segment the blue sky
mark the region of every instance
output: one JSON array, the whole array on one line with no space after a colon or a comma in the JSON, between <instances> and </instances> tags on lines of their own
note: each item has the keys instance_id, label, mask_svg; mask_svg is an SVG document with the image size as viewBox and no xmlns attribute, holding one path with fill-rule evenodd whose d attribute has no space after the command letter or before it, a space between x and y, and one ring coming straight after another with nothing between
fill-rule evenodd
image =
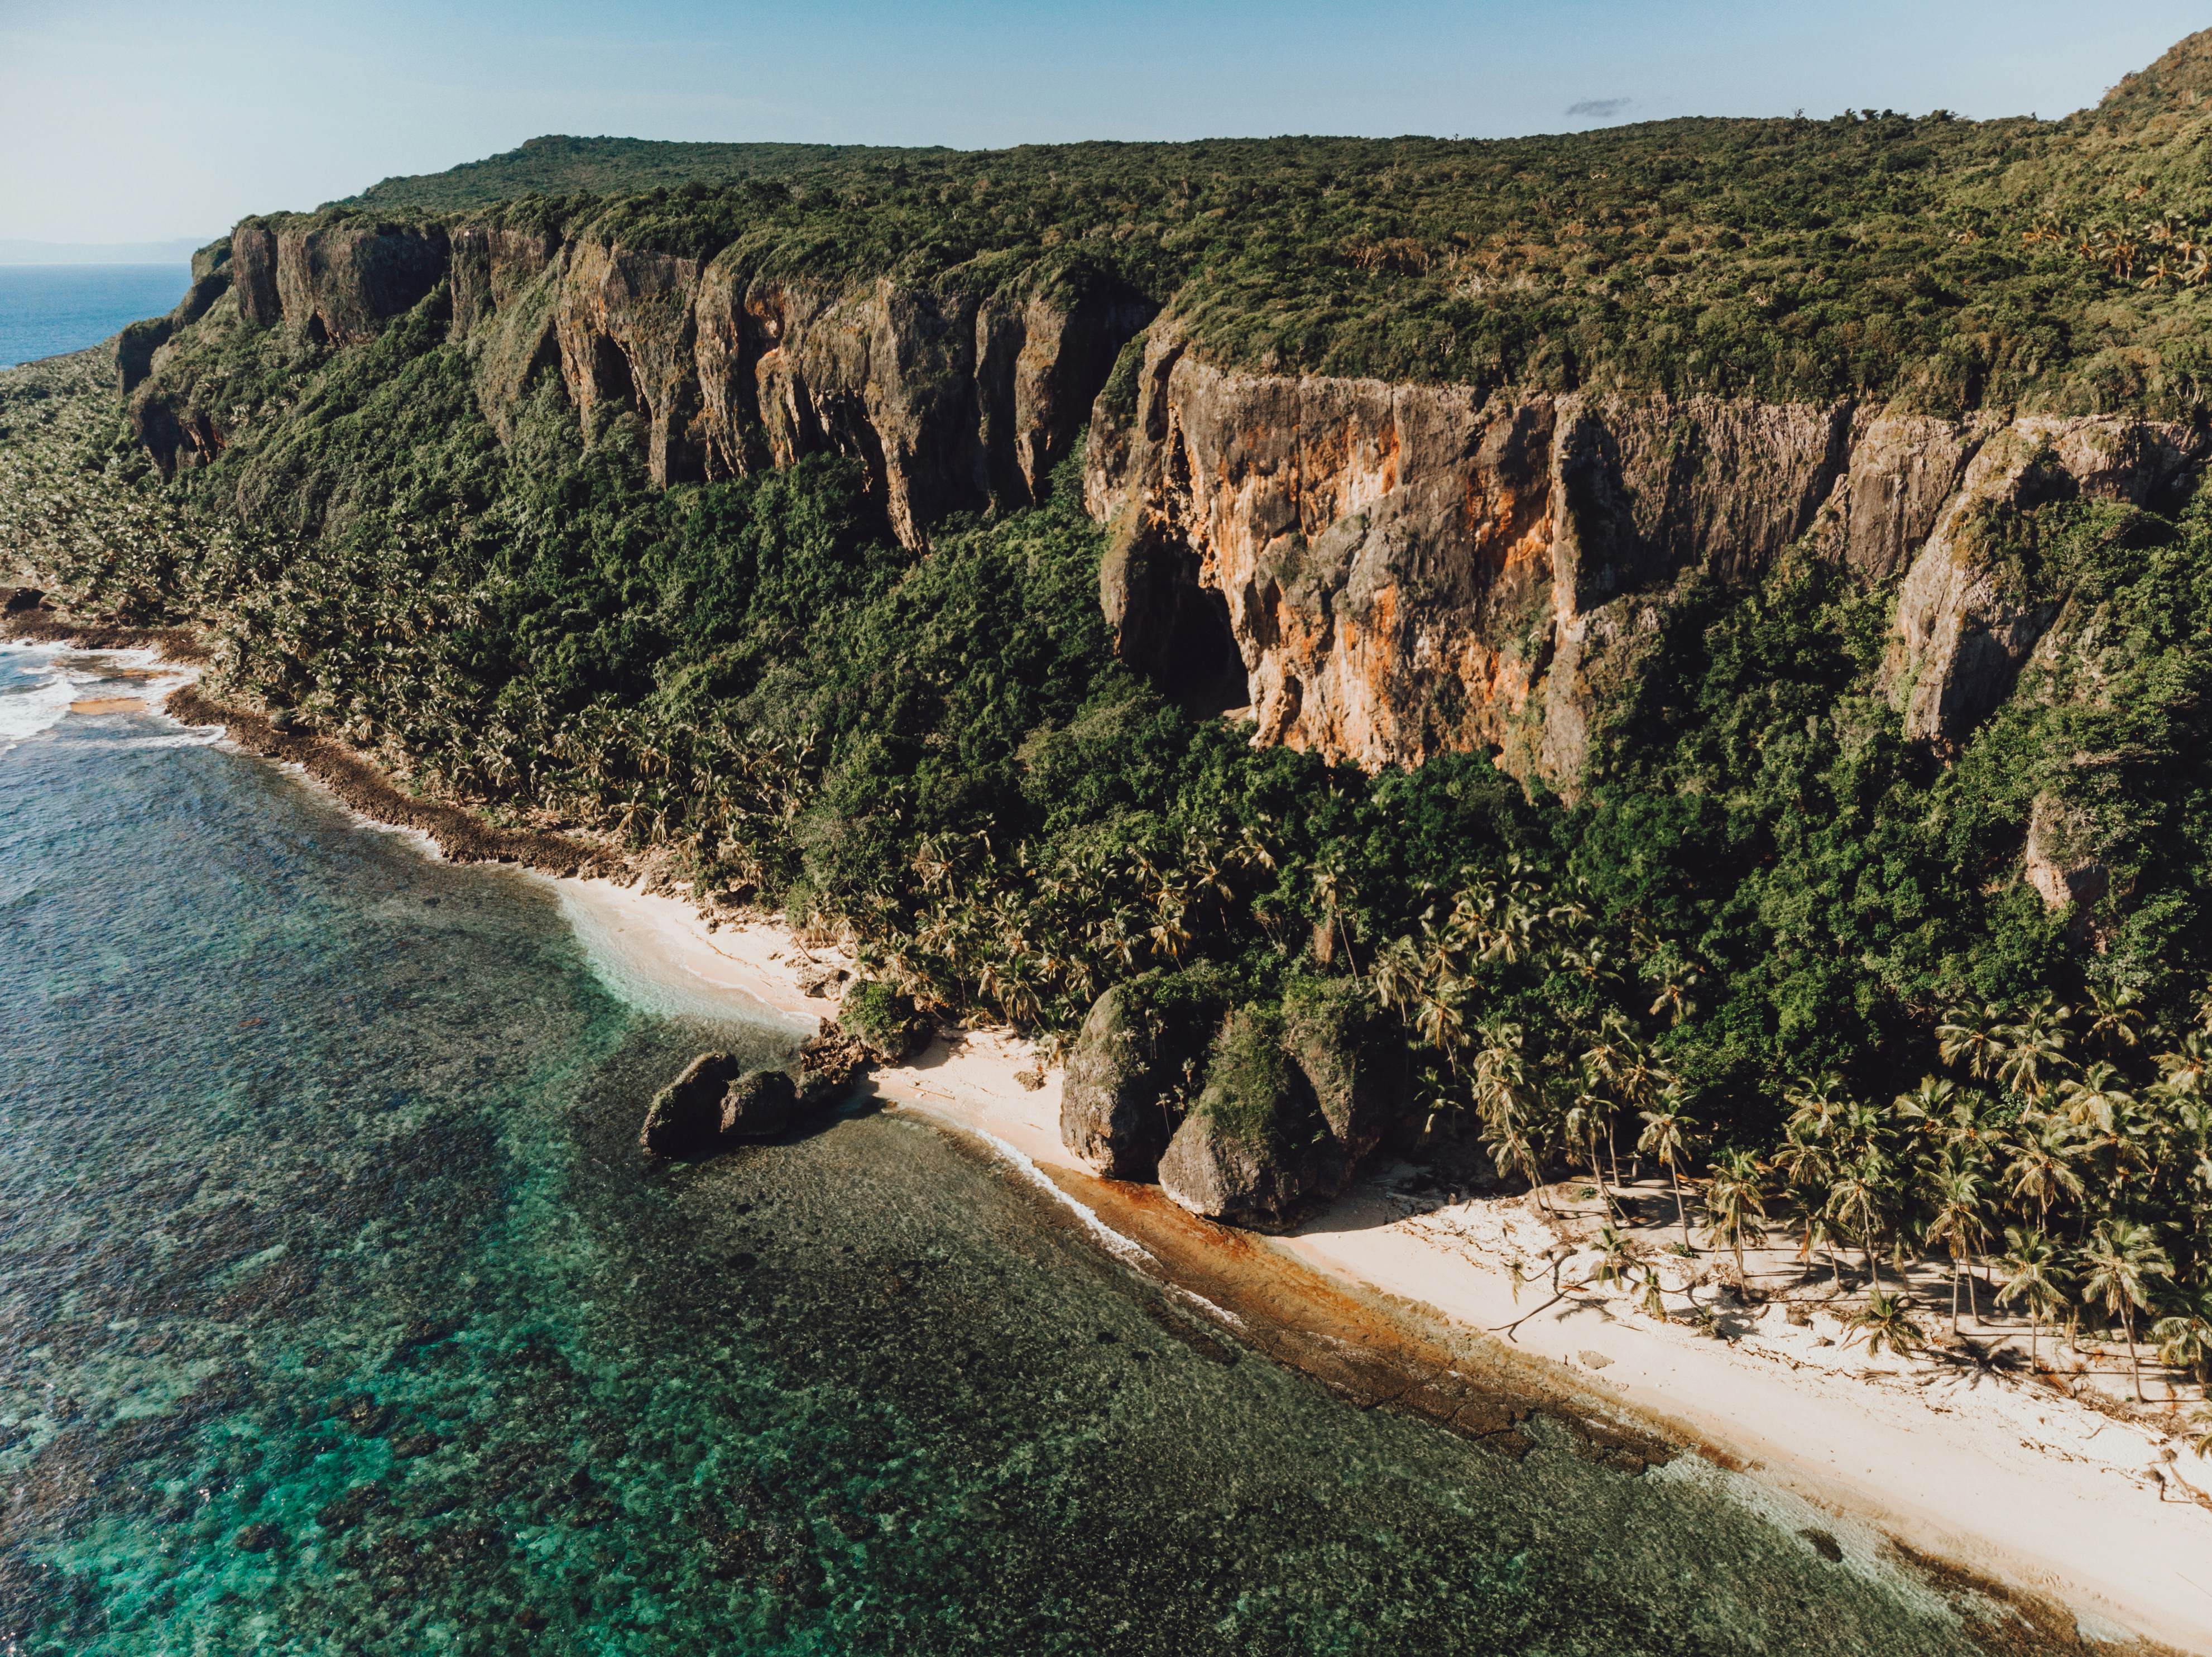
<instances>
[{"instance_id":1,"label":"blue sky","mask_svg":"<svg viewBox=\"0 0 2212 1657\"><path fill-rule=\"evenodd\" d=\"M1173 138L1301 132L1503 136L1687 114L1834 113L1846 107L2055 115L2094 101L2112 81L2212 19L2212 4L2133 0L2125 7L2063 0L1659 3L1657 0L1369 0L1368 4L1196 0L1016 5L999 0L763 4L665 0L616 7L563 0L363 0L343 6L259 0L0 0L0 238L85 242L211 236L248 211L309 207L394 174L435 170L550 131L695 139L793 139L988 146L1088 137Z\"/></svg>"}]
</instances>

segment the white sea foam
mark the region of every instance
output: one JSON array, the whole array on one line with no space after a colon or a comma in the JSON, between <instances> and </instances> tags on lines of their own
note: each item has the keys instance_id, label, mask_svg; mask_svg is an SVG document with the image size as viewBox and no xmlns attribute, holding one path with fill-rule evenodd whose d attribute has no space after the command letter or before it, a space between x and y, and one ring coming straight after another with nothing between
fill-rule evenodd
<instances>
[{"instance_id":1,"label":"white sea foam","mask_svg":"<svg viewBox=\"0 0 2212 1657\"><path fill-rule=\"evenodd\" d=\"M0 745L23 741L54 727L69 716L72 702L104 697L132 698L154 712L170 691L192 679L192 671L164 661L156 653L143 649L83 652L49 644L11 641L0 643L0 651L18 672L30 676L28 682L0 686ZM167 730L124 739L131 746L195 746L217 740L220 729L171 724ZM118 670L129 670L130 677L119 677Z\"/></svg>"},{"instance_id":2,"label":"white sea foam","mask_svg":"<svg viewBox=\"0 0 2212 1657\"><path fill-rule=\"evenodd\" d=\"M968 1130L990 1146L1001 1158L1012 1164L1024 1179L1068 1209L1108 1251L1132 1264L1150 1264L1154 1258L1139 1243L1106 1224L1093 1209L1061 1189L1022 1150L988 1130L969 1125ZM1236 1321L1229 1313L1194 1294L1188 1296L1230 1321Z\"/></svg>"},{"instance_id":3,"label":"white sea foam","mask_svg":"<svg viewBox=\"0 0 2212 1657\"><path fill-rule=\"evenodd\" d=\"M58 723L68 715L70 704L77 697L77 690L63 673L50 669L39 671L39 676L27 685L0 688L0 743L13 743L30 738Z\"/></svg>"}]
</instances>

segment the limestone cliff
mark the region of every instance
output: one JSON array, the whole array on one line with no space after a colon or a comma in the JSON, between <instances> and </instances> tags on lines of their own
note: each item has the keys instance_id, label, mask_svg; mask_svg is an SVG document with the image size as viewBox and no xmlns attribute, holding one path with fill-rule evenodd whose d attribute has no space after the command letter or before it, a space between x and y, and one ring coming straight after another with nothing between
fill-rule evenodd
<instances>
[{"instance_id":1,"label":"limestone cliff","mask_svg":"<svg viewBox=\"0 0 2212 1657\"><path fill-rule=\"evenodd\" d=\"M1572 792L1584 774L1599 715L1686 577L1744 580L1808 533L1867 582L1900 593L1889 681L1914 738L1946 752L2001 699L2056 608L2057 594L2011 591L1988 550L1987 515L2060 492L2138 502L2205 452L2202 432L2116 417L1940 418L1877 405L1516 392L1231 370L1190 347L1185 329L1126 288L1038 271L976 291L866 277L811 281L754 269L741 243L699 259L486 222L394 222L250 220L208 259L193 317L230 290L232 326L283 330L303 349L343 349L445 287L453 344L470 358L482 407L503 436L529 386L553 372L588 435L608 411L640 421L656 484L744 475L823 452L857 458L899 539L919 551L950 513L1035 503L1087 423L1086 503L1112 531L1100 599L1124 657L1221 708L1249 704L1256 742L1287 744L1373 769L1481 747L1514 772ZM228 441L222 406L165 369L185 313L124 338L117 362L139 433L166 467L207 460Z\"/></svg>"},{"instance_id":2,"label":"limestone cliff","mask_svg":"<svg viewBox=\"0 0 2212 1657\"><path fill-rule=\"evenodd\" d=\"M2036 594L2008 611L1983 579L1959 527L2039 466L2046 488L2138 501L2204 449L2200 433L2116 418L1951 421L1850 405L1774 405L1740 399L1477 394L1462 388L1226 372L1195 356L1168 321L1146 340L1133 404L1101 403L1091 428L1085 484L1091 510L1114 527L1100 597L1124 656L1172 676L1204 643L1192 609L1218 600L1249 691L1257 742L1283 742L1373 769L1483 746L1512 771L1572 790L1589 757L1593 716L1668 592L1692 570L1731 581L1757 573L1782 547L1812 530L1867 582L1888 586L1905 570L1896 674L1914 736L1939 746L1954 740L1999 700L2056 605Z\"/></svg>"},{"instance_id":3,"label":"limestone cliff","mask_svg":"<svg viewBox=\"0 0 2212 1657\"><path fill-rule=\"evenodd\" d=\"M447 282L453 342L471 356L483 411L501 432L538 371L555 368L587 432L602 405L622 405L643 421L651 475L657 484L739 475L825 451L859 458L902 543L923 548L932 527L951 512L1042 500L1051 470L1069 454L1121 345L1149 321L1153 308L1128 292L1059 277L984 294L877 281L808 284L756 276L734 250L709 261L492 224L461 221L443 227L256 219L234 232L225 262L240 322L332 348L362 343ZM138 426L165 466L191 464L219 452L226 435L156 384ZM131 386L156 375L150 347L136 347L120 371Z\"/></svg>"}]
</instances>

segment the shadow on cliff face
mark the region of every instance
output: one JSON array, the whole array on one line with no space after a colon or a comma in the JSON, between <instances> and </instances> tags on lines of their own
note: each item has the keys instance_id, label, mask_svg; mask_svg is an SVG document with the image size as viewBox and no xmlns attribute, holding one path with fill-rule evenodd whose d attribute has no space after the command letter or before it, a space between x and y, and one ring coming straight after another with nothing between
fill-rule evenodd
<instances>
[{"instance_id":1,"label":"shadow on cliff face","mask_svg":"<svg viewBox=\"0 0 2212 1657\"><path fill-rule=\"evenodd\" d=\"M1251 698L1245 667L1233 634L1227 601L1220 593L1198 586L1194 568L1192 581L1176 586L1173 614L1152 676L1162 689L1196 717L1213 717L1247 705Z\"/></svg>"},{"instance_id":2,"label":"shadow on cliff face","mask_svg":"<svg viewBox=\"0 0 2212 1657\"><path fill-rule=\"evenodd\" d=\"M1246 665L1236 638L1226 598L1221 592L1200 584L1199 559L1180 539L1150 535L1112 545L1101 570L1102 604L1116 636L1116 649L1122 660L1196 717L1214 717L1249 704L1251 696Z\"/></svg>"}]
</instances>

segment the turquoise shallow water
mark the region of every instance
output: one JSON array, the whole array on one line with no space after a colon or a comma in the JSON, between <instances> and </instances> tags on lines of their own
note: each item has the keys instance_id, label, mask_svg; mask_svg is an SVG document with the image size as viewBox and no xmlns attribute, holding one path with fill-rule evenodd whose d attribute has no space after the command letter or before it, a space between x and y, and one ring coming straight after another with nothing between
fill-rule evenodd
<instances>
[{"instance_id":1,"label":"turquoise shallow water","mask_svg":"<svg viewBox=\"0 0 2212 1657\"><path fill-rule=\"evenodd\" d=\"M876 1114L696 1167L648 1165L631 1144L644 1096L708 1039L778 1051L780 1032L680 1024L626 1007L595 978L546 889L503 872L428 862L404 838L360 826L294 778L140 716L66 716L47 655L0 651L0 1654L433 1653L1921 1653L1963 1648L1942 1605L1817 1550L1703 1480L1595 1466L1550 1440L1516 1463L1406 1416L1352 1410L1306 1379L1188 1332L1032 1189L921 1124Z\"/></svg>"}]
</instances>

